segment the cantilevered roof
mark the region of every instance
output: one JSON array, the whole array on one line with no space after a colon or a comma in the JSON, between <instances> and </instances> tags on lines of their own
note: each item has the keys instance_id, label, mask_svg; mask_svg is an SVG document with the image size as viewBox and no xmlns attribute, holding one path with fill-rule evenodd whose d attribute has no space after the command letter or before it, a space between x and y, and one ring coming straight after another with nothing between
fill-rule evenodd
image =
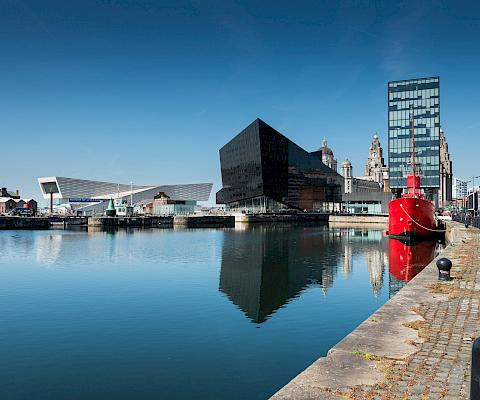
<instances>
[{"instance_id":1,"label":"cantilevered roof","mask_svg":"<svg viewBox=\"0 0 480 400\"><path fill-rule=\"evenodd\" d=\"M89 180L54 176L37 178L44 198L48 199L50 195L47 188L49 184L55 184L58 189L58 193L54 193L53 198L72 199L95 199L114 198L126 196L132 193L138 198L151 198L159 192L164 192L173 199L178 200L207 201L209 198L213 184L209 183L166 185L135 185Z\"/></svg>"}]
</instances>

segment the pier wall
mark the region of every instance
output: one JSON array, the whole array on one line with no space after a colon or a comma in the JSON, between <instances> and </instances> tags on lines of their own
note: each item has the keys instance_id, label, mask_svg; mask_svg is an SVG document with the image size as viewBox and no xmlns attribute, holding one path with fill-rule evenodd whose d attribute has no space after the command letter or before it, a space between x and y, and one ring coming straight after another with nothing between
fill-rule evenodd
<instances>
[{"instance_id":1,"label":"pier wall","mask_svg":"<svg viewBox=\"0 0 480 400\"><path fill-rule=\"evenodd\" d=\"M30 229L50 229L50 223L48 218L30 217L16 217L2 216L0 219L0 230Z\"/></svg>"},{"instance_id":2,"label":"pier wall","mask_svg":"<svg viewBox=\"0 0 480 400\"><path fill-rule=\"evenodd\" d=\"M187 227L191 228L208 227L235 227L235 216L210 216L206 215L204 216L175 216L173 220L173 227Z\"/></svg>"},{"instance_id":3,"label":"pier wall","mask_svg":"<svg viewBox=\"0 0 480 400\"><path fill-rule=\"evenodd\" d=\"M356 224L354 223L363 224L381 224L388 225L388 216L380 215L374 215L347 214L343 215L329 215L329 223L347 223Z\"/></svg>"},{"instance_id":4,"label":"pier wall","mask_svg":"<svg viewBox=\"0 0 480 400\"><path fill-rule=\"evenodd\" d=\"M153 217L88 217L88 226L91 227L169 227L173 226L173 217L151 216Z\"/></svg>"},{"instance_id":5,"label":"pier wall","mask_svg":"<svg viewBox=\"0 0 480 400\"><path fill-rule=\"evenodd\" d=\"M235 222L240 223L257 223L280 222L313 222L318 221L323 222L327 222L329 218L329 214L325 213L300 213L296 214L269 214L235 215Z\"/></svg>"}]
</instances>

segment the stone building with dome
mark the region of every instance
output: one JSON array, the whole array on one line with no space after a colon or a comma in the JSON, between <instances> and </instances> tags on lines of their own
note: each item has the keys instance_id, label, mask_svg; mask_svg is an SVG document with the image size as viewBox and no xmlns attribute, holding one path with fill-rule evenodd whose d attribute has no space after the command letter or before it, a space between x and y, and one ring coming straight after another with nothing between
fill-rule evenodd
<instances>
[{"instance_id":1,"label":"stone building with dome","mask_svg":"<svg viewBox=\"0 0 480 400\"><path fill-rule=\"evenodd\" d=\"M390 191L389 182L389 177L388 168L385 164L383 154L383 150L380 143L379 138L376 132L373 137L373 141L369 149L369 154L362 179L370 180L378 183L383 189L386 192Z\"/></svg>"},{"instance_id":2,"label":"stone building with dome","mask_svg":"<svg viewBox=\"0 0 480 400\"><path fill-rule=\"evenodd\" d=\"M321 147L316 151L310 153L314 155L318 158L321 159L322 162L331 169L337 172L337 161L334 157L334 155L333 151L327 144L327 140L324 136Z\"/></svg>"},{"instance_id":3,"label":"stone building with dome","mask_svg":"<svg viewBox=\"0 0 480 400\"><path fill-rule=\"evenodd\" d=\"M354 213L371 213L375 214L387 212L387 206L392 197L389 189L388 178L388 169L385 165L382 148L377 134L375 134L371 145L369 149L369 153L363 176L357 177L353 177L353 167L350 161L347 159L343 162L340 173L344 179L344 189L343 204L346 211Z\"/></svg>"}]
</instances>

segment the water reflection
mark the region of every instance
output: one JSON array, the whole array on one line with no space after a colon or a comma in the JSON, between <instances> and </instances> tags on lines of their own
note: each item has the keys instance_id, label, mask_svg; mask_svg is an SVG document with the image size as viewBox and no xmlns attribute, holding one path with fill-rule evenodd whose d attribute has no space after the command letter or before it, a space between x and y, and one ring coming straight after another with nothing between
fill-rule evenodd
<instances>
[{"instance_id":1,"label":"water reflection","mask_svg":"<svg viewBox=\"0 0 480 400\"><path fill-rule=\"evenodd\" d=\"M261 323L307 288L313 286L319 286L326 295L339 271L345 280L353 273L356 257L362 265L366 265L368 272L373 295L377 296L381 289L388 256L388 243L381 230L347 228L341 229L321 229L317 227L285 228L262 226L257 226L234 231L226 231L222 251L220 280L219 289L255 323Z\"/></svg>"},{"instance_id":2,"label":"water reflection","mask_svg":"<svg viewBox=\"0 0 480 400\"><path fill-rule=\"evenodd\" d=\"M389 271L390 275L389 284L389 288L390 298L394 295L420 272L434 259L441 246L437 241L431 240L408 242L396 239L389 239Z\"/></svg>"}]
</instances>

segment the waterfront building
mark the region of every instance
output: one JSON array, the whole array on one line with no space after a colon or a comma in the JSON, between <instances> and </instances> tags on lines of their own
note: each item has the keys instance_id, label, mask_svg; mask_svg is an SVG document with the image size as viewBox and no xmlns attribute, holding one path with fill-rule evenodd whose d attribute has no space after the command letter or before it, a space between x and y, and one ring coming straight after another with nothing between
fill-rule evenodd
<instances>
[{"instance_id":1,"label":"waterfront building","mask_svg":"<svg viewBox=\"0 0 480 400\"><path fill-rule=\"evenodd\" d=\"M373 180L369 179L365 179L365 177L353 177L353 167L350 161L348 159L343 162L341 170L341 174L344 178L344 193L370 192L376 192L383 191L379 183Z\"/></svg>"},{"instance_id":2,"label":"waterfront building","mask_svg":"<svg viewBox=\"0 0 480 400\"><path fill-rule=\"evenodd\" d=\"M4 187L0 189L0 196L1 198L5 198L20 199L20 196L18 188L15 192L7 190L8 189Z\"/></svg>"},{"instance_id":3,"label":"waterfront building","mask_svg":"<svg viewBox=\"0 0 480 400\"><path fill-rule=\"evenodd\" d=\"M154 198L153 203L153 215L186 215L194 213L195 208L197 204L196 201L174 200L170 198L167 194L163 192L159 192Z\"/></svg>"},{"instance_id":4,"label":"waterfront building","mask_svg":"<svg viewBox=\"0 0 480 400\"><path fill-rule=\"evenodd\" d=\"M427 195L438 207L439 201L439 193L441 177L440 158L440 77L423 78L388 82L388 151L389 179L390 187L397 197L406 189L406 174L411 152L411 108L414 112L415 146L416 159L420 164L423 174L421 185Z\"/></svg>"},{"instance_id":5,"label":"waterfront building","mask_svg":"<svg viewBox=\"0 0 480 400\"><path fill-rule=\"evenodd\" d=\"M351 163L348 159L343 162L341 170L341 174L344 178L343 210L347 212L354 213L383 214L388 212L388 204L392 198L388 182L388 169L385 165L383 157L383 151L376 133L373 138L373 142L369 149L369 153L363 177L353 177L353 167Z\"/></svg>"},{"instance_id":6,"label":"waterfront building","mask_svg":"<svg viewBox=\"0 0 480 400\"><path fill-rule=\"evenodd\" d=\"M17 202L13 199L9 197L0 197L0 215L9 213L14 209L17 207Z\"/></svg>"},{"instance_id":7,"label":"waterfront building","mask_svg":"<svg viewBox=\"0 0 480 400\"><path fill-rule=\"evenodd\" d=\"M366 165L365 167L363 179L372 181L377 182L384 191L390 191L389 182L389 170L385 163L383 155L383 149L380 143L379 138L376 132L373 137L372 143L369 149L369 153Z\"/></svg>"},{"instance_id":8,"label":"waterfront building","mask_svg":"<svg viewBox=\"0 0 480 400\"><path fill-rule=\"evenodd\" d=\"M8 214L16 209L23 208L27 208L32 211L24 210L19 211L28 211L32 215L36 215L38 206L37 207L37 202L33 199L19 199L8 197L0 197L0 214Z\"/></svg>"},{"instance_id":9,"label":"waterfront building","mask_svg":"<svg viewBox=\"0 0 480 400\"><path fill-rule=\"evenodd\" d=\"M468 194L467 189L467 181L465 181L455 177L453 177L452 188L452 197L455 199L464 199L467 195Z\"/></svg>"},{"instance_id":10,"label":"waterfront building","mask_svg":"<svg viewBox=\"0 0 480 400\"><path fill-rule=\"evenodd\" d=\"M255 213L279 212L283 210L326 211L340 210L343 180L341 176L322 162L317 155L306 151L260 119L256 119L224 146L220 150L220 159L223 188L216 194L217 204L225 204L227 209L234 212Z\"/></svg>"},{"instance_id":11,"label":"waterfront building","mask_svg":"<svg viewBox=\"0 0 480 400\"><path fill-rule=\"evenodd\" d=\"M73 213L83 215L100 215L105 211L109 199L113 199L122 204L127 204L131 206L147 201L152 201L159 192L163 192L172 199L195 202L208 200L210 195L213 183L166 185L143 185L123 184L55 176L38 178L39 183L44 199L49 199L57 205L62 205L67 209L71 209Z\"/></svg>"},{"instance_id":12,"label":"waterfront building","mask_svg":"<svg viewBox=\"0 0 480 400\"><path fill-rule=\"evenodd\" d=\"M448 145L446 141L445 135L442 129L440 129L439 145L440 155L440 178L439 201L439 206L444 207L449 206L451 202L453 197L452 190L452 160L451 162L448 149Z\"/></svg>"}]
</instances>

